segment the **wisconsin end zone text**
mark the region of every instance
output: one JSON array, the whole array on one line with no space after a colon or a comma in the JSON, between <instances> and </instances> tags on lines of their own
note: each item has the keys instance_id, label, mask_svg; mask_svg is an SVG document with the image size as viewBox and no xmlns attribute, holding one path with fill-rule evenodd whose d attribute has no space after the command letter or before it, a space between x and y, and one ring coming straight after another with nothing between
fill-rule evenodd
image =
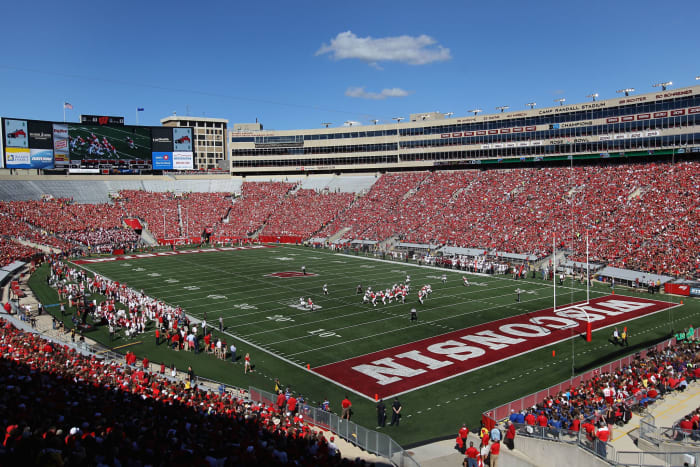
<instances>
[{"instance_id":1,"label":"wisconsin end zone text","mask_svg":"<svg viewBox=\"0 0 700 467\"><path fill-rule=\"evenodd\" d=\"M427 339L315 368L314 371L372 399L376 393L384 398L405 393L488 366L504 359L513 357L566 340L585 331L589 317L594 331L677 306L673 303L618 295L592 299L589 304L581 303L529 313L487 323Z\"/></svg>"}]
</instances>

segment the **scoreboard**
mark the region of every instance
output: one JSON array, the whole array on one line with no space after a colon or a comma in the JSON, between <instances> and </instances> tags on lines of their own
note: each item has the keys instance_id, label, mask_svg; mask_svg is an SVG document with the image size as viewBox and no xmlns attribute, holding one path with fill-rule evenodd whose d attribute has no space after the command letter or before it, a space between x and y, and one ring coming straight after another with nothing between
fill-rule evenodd
<instances>
[{"instance_id":1,"label":"scoreboard","mask_svg":"<svg viewBox=\"0 0 700 467\"><path fill-rule=\"evenodd\" d=\"M82 124L93 125L107 125L124 126L124 116L110 116L88 115L80 115L80 121Z\"/></svg>"}]
</instances>

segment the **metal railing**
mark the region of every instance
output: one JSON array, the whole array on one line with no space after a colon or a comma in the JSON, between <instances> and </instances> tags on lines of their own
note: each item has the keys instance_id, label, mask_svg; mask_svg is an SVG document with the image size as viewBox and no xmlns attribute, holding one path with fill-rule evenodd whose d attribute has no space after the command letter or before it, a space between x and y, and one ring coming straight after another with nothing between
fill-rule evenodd
<instances>
[{"instance_id":1,"label":"metal railing","mask_svg":"<svg viewBox=\"0 0 700 467\"><path fill-rule=\"evenodd\" d=\"M600 458L611 464L615 464L617 456L617 452L611 444L603 442L588 435L584 430L576 431L546 427L515 423L517 435L522 436L551 441L564 443L579 447Z\"/></svg>"},{"instance_id":2,"label":"metal railing","mask_svg":"<svg viewBox=\"0 0 700 467\"><path fill-rule=\"evenodd\" d=\"M657 467L696 466L698 461L699 453L685 452L655 452L633 451L617 451L616 464L620 466Z\"/></svg>"},{"instance_id":3,"label":"metal railing","mask_svg":"<svg viewBox=\"0 0 700 467\"><path fill-rule=\"evenodd\" d=\"M700 430L694 430L682 429L677 422L673 427L657 427L653 416L649 415L640 420L639 436L646 441L658 447L663 443L675 443L700 451Z\"/></svg>"},{"instance_id":4,"label":"metal railing","mask_svg":"<svg viewBox=\"0 0 700 467\"><path fill-rule=\"evenodd\" d=\"M313 425L326 429L348 442L369 452L388 459L395 465L401 467L419 467L418 463L397 443L387 435L366 428L353 422L342 419L335 414L308 405L302 404L298 411L304 416L304 420ZM267 405L273 405L276 400L276 395L250 386L249 391L250 399L255 402L261 402Z\"/></svg>"}]
</instances>

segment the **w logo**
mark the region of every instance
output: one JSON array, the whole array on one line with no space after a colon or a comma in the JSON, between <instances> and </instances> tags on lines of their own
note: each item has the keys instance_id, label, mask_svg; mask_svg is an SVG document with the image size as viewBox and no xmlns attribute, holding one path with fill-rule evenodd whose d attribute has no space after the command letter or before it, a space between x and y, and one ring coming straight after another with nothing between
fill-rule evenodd
<instances>
[{"instance_id":1,"label":"w logo","mask_svg":"<svg viewBox=\"0 0 700 467\"><path fill-rule=\"evenodd\" d=\"M108 124L109 118L106 116L102 116L104 117L98 117L98 122L100 125L104 125Z\"/></svg>"}]
</instances>

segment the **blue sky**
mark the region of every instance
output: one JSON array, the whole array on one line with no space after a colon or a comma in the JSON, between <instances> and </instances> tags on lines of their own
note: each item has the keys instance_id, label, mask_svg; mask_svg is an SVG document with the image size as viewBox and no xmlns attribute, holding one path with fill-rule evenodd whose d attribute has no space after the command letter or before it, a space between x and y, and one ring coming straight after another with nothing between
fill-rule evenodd
<instances>
[{"instance_id":1,"label":"blue sky","mask_svg":"<svg viewBox=\"0 0 700 467\"><path fill-rule=\"evenodd\" d=\"M697 33L698 1L657 2L645 1L612 1L448 2L388 1L322 2L298 1L239 2L123 1L56 2L40 1L13 3L11 16L3 21L4 46L0 63L0 115L61 121L64 100L74 105L67 118L76 122L80 113L122 115L133 124L137 106L145 109L139 116L141 124L159 125L159 119L172 114L227 118L229 123L262 121L266 129L315 128L328 121L339 127L344 121L390 122L392 117L433 111L452 112L459 117L475 107L492 114L496 106L507 105L513 110L526 108L525 104L535 100L540 107L555 105L553 100L564 97L569 104L585 101L586 95L598 91L601 99L615 96L616 89L635 87L639 93L652 91L651 83L670 80L678 87L699 84L694 78L700 74L700 37Z\"/></svg>"}]
</instances>

